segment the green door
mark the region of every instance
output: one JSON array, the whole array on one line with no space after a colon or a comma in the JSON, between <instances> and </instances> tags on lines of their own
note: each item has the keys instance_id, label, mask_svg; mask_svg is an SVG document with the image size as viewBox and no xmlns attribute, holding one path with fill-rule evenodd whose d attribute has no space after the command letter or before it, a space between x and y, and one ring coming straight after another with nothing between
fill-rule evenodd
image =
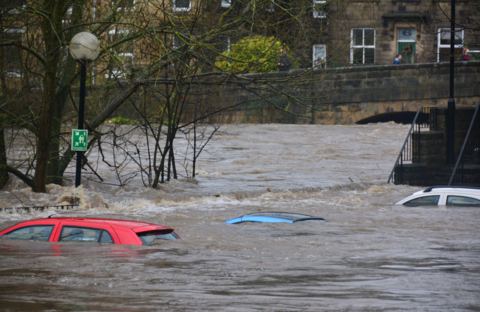
<instances>
[{"instance_id":1,"label":"green door","mask_svg":"<svg viewBox=\"0 0 480 312\"><path fill-rule=\"evenodd\" d=\"M415 63L416 41L416 30L412 28L404 28L398 29L397 40L397 53L400 53L402 56L402 63L407 64L411 64Z\"/></svg>"},{"instance_id":2,"label":"green door","mask_svg":"<svg viewBox=\"0 0 480 312\"><path fill-rule=\"evenodd\" d=\"M409 64L413 64L415 61L415 52L416 44L411 42L398 42L397 54L398 53L402 54L402 63Z\"/></svg>"}]
</instances>

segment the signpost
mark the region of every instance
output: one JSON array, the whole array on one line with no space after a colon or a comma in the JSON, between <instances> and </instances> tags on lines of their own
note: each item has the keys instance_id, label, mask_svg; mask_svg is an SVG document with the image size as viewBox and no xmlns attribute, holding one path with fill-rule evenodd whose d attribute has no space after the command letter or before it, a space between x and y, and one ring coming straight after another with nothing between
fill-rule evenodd
<instances>
[{"instance_id":1,"label":"signpost","mask_svg":"<svg viewBox=\"0 0 480 312\"><path fill-rule=\"evenodd\" d=\"M83 152L87 151L88 143L88 130L84 129L72 129L71 142L71 149L72 151Z\"/></svg>"},{"instance_id":2,"label":"signpost","mask_svg":"<svg viewBox=\"0 0 480 312\"><path fill-rule=\"evenodd\" d=\"M96 36L88 32L80 32L73 36L70 42L69 49L72 57L80 63L80 87L78 111L78 129L72 129L71 150L77 152L76 163L75 187L80 186L81 180L81 173L83 153L87 151L88 143L88 131L84 129L84 111L86 91L86 72L87 62L95 60L98 56L100 51L100 43Z\"/></svg>"}]
</instances>

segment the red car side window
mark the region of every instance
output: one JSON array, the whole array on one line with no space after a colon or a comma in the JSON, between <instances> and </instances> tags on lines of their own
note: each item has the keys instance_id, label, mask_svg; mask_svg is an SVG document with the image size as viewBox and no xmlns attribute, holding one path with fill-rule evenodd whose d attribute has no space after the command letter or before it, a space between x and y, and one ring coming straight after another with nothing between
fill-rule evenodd
<instances>
[{"instance_id":1,"label":"red car side window","mask_svg":"<svg viewBox=\"0 0 480 312\"><path fill-rule=\"evenodd\" d=\"M27 240L31 240L48 241L53 229L53 225L36 225L34 226L28 226L17 229L5 234L4 236L9 239Z\"/></svg>"},{"instance_id":2,"label":"red car side window","mask_svg":"<svg viewBox=\"0 0 480 312\"><path fill-rule=\"evenodd\" d=\"M113 240L111 236L106 230L75 226L63 226L59 239L59 241L73 241L88 242L109 243L113 243Z\"/></svg>"}]
</instances>

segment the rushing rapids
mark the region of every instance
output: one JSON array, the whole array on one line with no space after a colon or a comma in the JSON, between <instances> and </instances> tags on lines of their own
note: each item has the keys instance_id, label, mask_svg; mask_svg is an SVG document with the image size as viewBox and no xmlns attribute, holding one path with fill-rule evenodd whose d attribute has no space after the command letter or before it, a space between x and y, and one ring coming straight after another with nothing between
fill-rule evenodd
<instances>
[{"instance_id":1,"label":"rushing rapids","mask_svg":"<svg viewBox=\"0 0 480 312\"><path fill-rule=\"evenodd\" d=\"M406 126L389 123L348 126L299 125L225 125L199 158L197 180L181 179L168 183L155 190L143 187L140 179L133 179L124 187L114 187L115 175L106 165L97 169L107 183L100 184L94 177L85 176L80 189L50 185L48 194L36 194L14 179L0 195L0 207L58 205L79 197L80 207L59 213L54 209L27 212L13 211L0 213L0 227L19 220L60 213L140 219L170 225L181 235L181 240L164 242L152 247L99 246L0 240L0 307L7 310L47 310L144 311L148 310L185 311L309 311L332 310L389 311L393 310L468 311L480 309L480 234L478 230L479 208L416 208L394 207L393 203L419 188L385 184L407 130ZM254 211L289 211L324 217L328 222L301 222L297 224L224 224L227 219ZM95 159L95 152L88 159Z\"/></svg>"}]
</instances>

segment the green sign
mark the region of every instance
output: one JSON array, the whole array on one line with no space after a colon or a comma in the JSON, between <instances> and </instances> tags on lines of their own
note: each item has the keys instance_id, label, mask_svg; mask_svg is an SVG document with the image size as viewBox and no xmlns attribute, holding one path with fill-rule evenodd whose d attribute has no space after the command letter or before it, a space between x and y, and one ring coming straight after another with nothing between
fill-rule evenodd
<instances>
[{"instance_id":1,"label":"green sign","mask_svg":"<svg viewBox=\"0 0 480 312\"><path fill-rule=\"evenodd\" d=\"M72 130L71 143L71 150L74 151L81 151L83 152L87 151L88 141L88 130L82 129L74 129Z\"/></svg>"}]
</instances>

